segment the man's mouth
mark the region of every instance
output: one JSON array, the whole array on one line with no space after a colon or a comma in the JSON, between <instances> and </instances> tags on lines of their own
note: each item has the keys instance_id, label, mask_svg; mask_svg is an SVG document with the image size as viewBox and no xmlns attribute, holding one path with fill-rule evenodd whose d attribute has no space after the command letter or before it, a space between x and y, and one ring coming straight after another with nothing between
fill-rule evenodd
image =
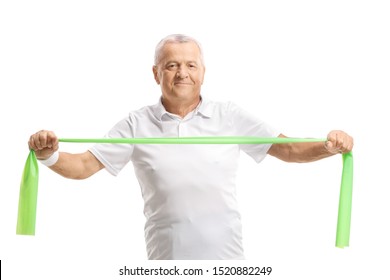
<instances>
[{"instance_id":1,"label":"man's mouth","mask_svg":"<svg viewBox=\"0 0 390 280\"><path fill-rule=\"evenodd\" d=\"M174 85L191 85L191 83L181 82L175 82Z\"/></svg>"}]
</instances>

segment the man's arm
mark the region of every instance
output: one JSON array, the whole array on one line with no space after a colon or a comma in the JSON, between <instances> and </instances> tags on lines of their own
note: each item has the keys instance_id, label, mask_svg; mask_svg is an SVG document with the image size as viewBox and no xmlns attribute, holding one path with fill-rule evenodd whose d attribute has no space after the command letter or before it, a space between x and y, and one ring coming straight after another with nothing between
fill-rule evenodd
<instances>
[{"instance_id":1,"label":"man's arm","mask_svg":"<svg viewBox=\"0 0 390 280\"><path fill-rule=\"evenodd\" d=\"M50 166L49 168L61 175L67 178L74 179L84 179L89 177L105 167L103 165L91 152L87 151L79 154L73 154L61 152L59 153L59 157L55 164ZM50 131L41 130L31 136L29 142L28 141L29 148L34 150L38 159L43 160L47 159L57 152L59 147L58 139L54 133Z\"/></svg>"},{"instance_id":2,"label":"man's arm","mask_svg":"<svg viewBox=\"0 0 390 280\"><path fill-rule=\"evenodd\" d=\"M324 143L321 142L305 143L273 144L267 153L277 158L287 162L295 162L299 163L310 162L318 160L337 154L342 153L346 153L351 151L353 147L353 138L346 133L342 131L338 130L334 130L329 133L327 137L327 141ZM281 133L278 137L286 138L286 136Z\"/></svg>"}]
</instances>

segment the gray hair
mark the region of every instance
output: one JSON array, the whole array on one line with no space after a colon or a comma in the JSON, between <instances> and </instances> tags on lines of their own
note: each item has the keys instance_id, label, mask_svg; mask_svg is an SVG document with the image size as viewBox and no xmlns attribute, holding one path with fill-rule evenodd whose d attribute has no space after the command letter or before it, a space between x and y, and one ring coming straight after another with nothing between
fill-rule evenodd
<instances>
[{"instance_id":1,"label":"gray hair","mask_svg":"<svg viewBox=\"0 0 390 280\"><path fill-rule=\"evenodd\" d=\"M160 62L161 56L161 52L164 46L168 43L186 43L191 42L195 43L198 47L200 52L200 56L202 64L204 65L204 61L202 48L200 43L195 39L189 36L182 34L173 34L167 36L160 41L157 45L155 50L154 63L156 65Z\"/></svg>"}]
</instances>

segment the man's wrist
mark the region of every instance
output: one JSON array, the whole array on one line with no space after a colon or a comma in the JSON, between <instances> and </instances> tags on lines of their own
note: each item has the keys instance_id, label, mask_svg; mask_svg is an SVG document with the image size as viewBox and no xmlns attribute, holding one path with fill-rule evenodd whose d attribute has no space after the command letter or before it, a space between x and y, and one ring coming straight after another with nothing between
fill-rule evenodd
<instances>
[{"instance_id":1,"label":"man's wrist","mask_svg":"<svg viewBox=\"0 0 390 280\"><path fill-rule=\"evenodd\" d=\"M59 153L60 152L56 151L48 158L43 160L38 159L40 163L41 163L46 166L49 167L53 165L58 161L59 157Z\"/></svg>"}]
</instances>

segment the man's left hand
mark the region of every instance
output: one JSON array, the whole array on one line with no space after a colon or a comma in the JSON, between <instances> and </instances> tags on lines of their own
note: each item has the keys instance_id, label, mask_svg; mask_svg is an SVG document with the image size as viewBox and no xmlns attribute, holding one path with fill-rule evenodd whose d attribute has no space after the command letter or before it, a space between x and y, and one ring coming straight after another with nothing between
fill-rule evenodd
<instances>
[{"instance_id":1,"label":"man's left hand","mask_svg":"<svg viewBox=\"0 0 390 280\"><path fill-rule=\"evenodd\" d=\"M347 153L351 151L353 147L353 138L343 131L339 130L334 130L328 133L327 140L325 143L325 147L329 152L333 154L342 153Z\"/></svg>"}]
</instances>

